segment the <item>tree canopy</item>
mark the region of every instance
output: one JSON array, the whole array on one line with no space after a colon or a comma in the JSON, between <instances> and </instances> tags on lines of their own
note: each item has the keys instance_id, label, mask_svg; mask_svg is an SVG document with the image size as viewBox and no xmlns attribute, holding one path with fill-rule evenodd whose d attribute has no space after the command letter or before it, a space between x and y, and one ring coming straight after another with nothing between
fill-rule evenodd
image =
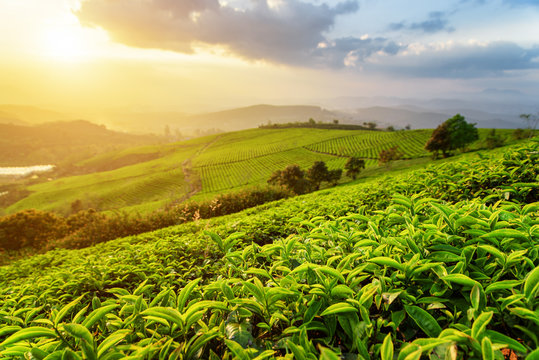
<instances>
[{"instance_id":1,"label":"tree canopy","mask_svg":"<svg viewBox=\"0 0 539 360\"><path fill-rule=\"evenodd\" d=\"M356 157L350 157L345 165L346 175L353 178L355 180L360 171L365 168L365 161Z\"/></svg>"},{"instance_id":2,"label":"tree canopy","mask_svg":"<svg viewBox=\"0 0 539 360\"><path fill-rule=\"evenodd\" d=\"M433 132L430 139L426 142L425 149L428 151L433 152L435 159L441 150L444 158L450 155L452 150L463 149L469 144L479 138L477 129L474 123L467 123L462 115L457 114L438 126Z\"/></svg>"}]
</instances>

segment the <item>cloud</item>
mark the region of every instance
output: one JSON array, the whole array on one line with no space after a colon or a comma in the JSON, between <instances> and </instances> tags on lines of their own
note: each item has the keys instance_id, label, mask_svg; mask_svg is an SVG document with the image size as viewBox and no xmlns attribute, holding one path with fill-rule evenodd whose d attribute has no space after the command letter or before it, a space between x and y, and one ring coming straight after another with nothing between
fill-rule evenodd
<instances>
[{"instance_id":1,"label":"cloud","mask_svg":"<svg viewBox=\"0 0 539 360\"><path fill-rule=\"evenodd\" d=\"M389 25L390 30L397 31L405 30L420 31L426 33L434 33L442 31L452 32L455 31L454 27L448 26L448 21L444 12L440 12L431 12L428 19L421 22L417 22L409 24L404 21L397 23L393 23Z\"/></svg>"},{"instance_id":2,"label":"cloud","mask_svg":"<svg viewBox=\"0 0 539 360\"><path fill-rule=\"evenodd\" d=\"M410 45L407 49L408 51L391 58L385 58L382 62L373 64L370 68L382 71L388 71L392 73L398 73L404 76L440 78L476 78L507 75L515 71L539 69L539 45L526 49L512 42L504 42L498 41L484 44L472 43L463 45L454 43L419 46Z\"/></svg>"},{"instance_id":3,"label":"cloud","mask_svg":"<svg viewBox=\"0 0 539 360\"><path fill-rule=\"evenodd\" d=\"M357 0L348 0L339 2L331 6L324 3L316 4L299 0L284 0L271 2L267 0L253 0L243 9L212 0L85 0L76 14L82 23L87 26L97 26L106 30L115 41L134 47L163 49L184 53L193 53L198 43L221 47L233 54L251 60L266 60L272 62L297 65L341 67L345 66L345 59L352 51L358 54L358 60L379 51L395 52L400 47L384 38L371 39L351 38L329 39L326 35L333 27L338 16L356 12L359 8Z\"/></svg>"}]
</instances>

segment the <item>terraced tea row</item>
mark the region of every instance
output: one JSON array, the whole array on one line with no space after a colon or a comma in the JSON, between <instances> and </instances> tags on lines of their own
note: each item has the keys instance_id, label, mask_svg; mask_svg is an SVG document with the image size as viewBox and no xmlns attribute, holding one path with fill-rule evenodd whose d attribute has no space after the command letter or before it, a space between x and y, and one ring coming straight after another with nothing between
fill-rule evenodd
<instances>
[{"instance_id":1,"label":"terraced tea row","mask_svg":"<svg viewBox=\"0 0 539 360\"><path fill-rule=\"evenodd\" d=\"M266 181L275 170L281 169L291 164L297 164L304 168L308 168L316 161L324 161L330 169L339 168L343 168L347 159L323 154L314 153L303 148L294 149L260 157L256 157L250 160L224 164L195 168L202 180L202 193L212 193L227 189L248 185L253 185L266 184Z\"/></svg>"},{"instance_id":2,"label":"terraced tea row","mask_svg":"<svg viewBox=\"0 0 539 360\"><path fill-rule=\"evenodd\" d=\"M313 151L341 156L353 157L352 156L370 159L378 159L379 155L381 151L394 146L398 146L403 153L405 158L411 158L425 156L429 154L424 150L424 146L430 135L431 130L414 130L416 131L398 132L365 132L327 140L306 146L306 148Z\"/></svg>"},{"instance_id":3,"label":"terraced tea row","mask_svg":"<svg viewBox=\"0 0 539 360\"><path fill-rule=\"evenodd\" d=\"M307 145L334 138L348 135L351 133L363 133L372 134L372 131L325 130L321 129L305 129L292 128L288 129L255 129L224 134L203 152L194 159L193 164L196 167L209 166L243 161L303 147Z\"/></svg>"}]
</instances>

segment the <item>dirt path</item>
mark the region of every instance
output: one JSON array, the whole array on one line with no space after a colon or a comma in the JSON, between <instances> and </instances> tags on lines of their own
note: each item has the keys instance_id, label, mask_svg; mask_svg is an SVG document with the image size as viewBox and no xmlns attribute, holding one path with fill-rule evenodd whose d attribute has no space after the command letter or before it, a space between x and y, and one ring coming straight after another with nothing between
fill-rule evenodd
<instances>
[{"instance_id":1,"label":"dirt path","mask_svg":"<svg viewBox=\"0 0 539 360\"><path fill-rule=\"evenodd\" d=\"M193 170L192 164L192 160L198 156L210 146L222 137L220 134L211 141L206 144L190 157L182 162L182 170L184 175L184 179L188 186L189 191L176 202L181 203L189 199L196 194L202 190L202 184L200 176Z\"/></svg>"}]
</instances>

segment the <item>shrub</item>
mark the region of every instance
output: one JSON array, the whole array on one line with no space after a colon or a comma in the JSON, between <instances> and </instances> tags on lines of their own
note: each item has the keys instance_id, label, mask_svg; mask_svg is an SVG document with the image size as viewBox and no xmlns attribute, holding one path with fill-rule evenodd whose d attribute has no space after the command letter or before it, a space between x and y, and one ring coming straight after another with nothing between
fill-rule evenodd
<instances>
[{"instance_id":1,"label":"shrub","mask_svg":"<svg viewBox=\"0 0 539 360\"><path fill-rule=\"evenodd\" d=\"M53 213L33 209L25 210L0 218L0 248L11 250L17 250L25 247L42 248L50 238L60 238L66 235L68 231L65 219Z\"/></svg>"}]
</instances>

